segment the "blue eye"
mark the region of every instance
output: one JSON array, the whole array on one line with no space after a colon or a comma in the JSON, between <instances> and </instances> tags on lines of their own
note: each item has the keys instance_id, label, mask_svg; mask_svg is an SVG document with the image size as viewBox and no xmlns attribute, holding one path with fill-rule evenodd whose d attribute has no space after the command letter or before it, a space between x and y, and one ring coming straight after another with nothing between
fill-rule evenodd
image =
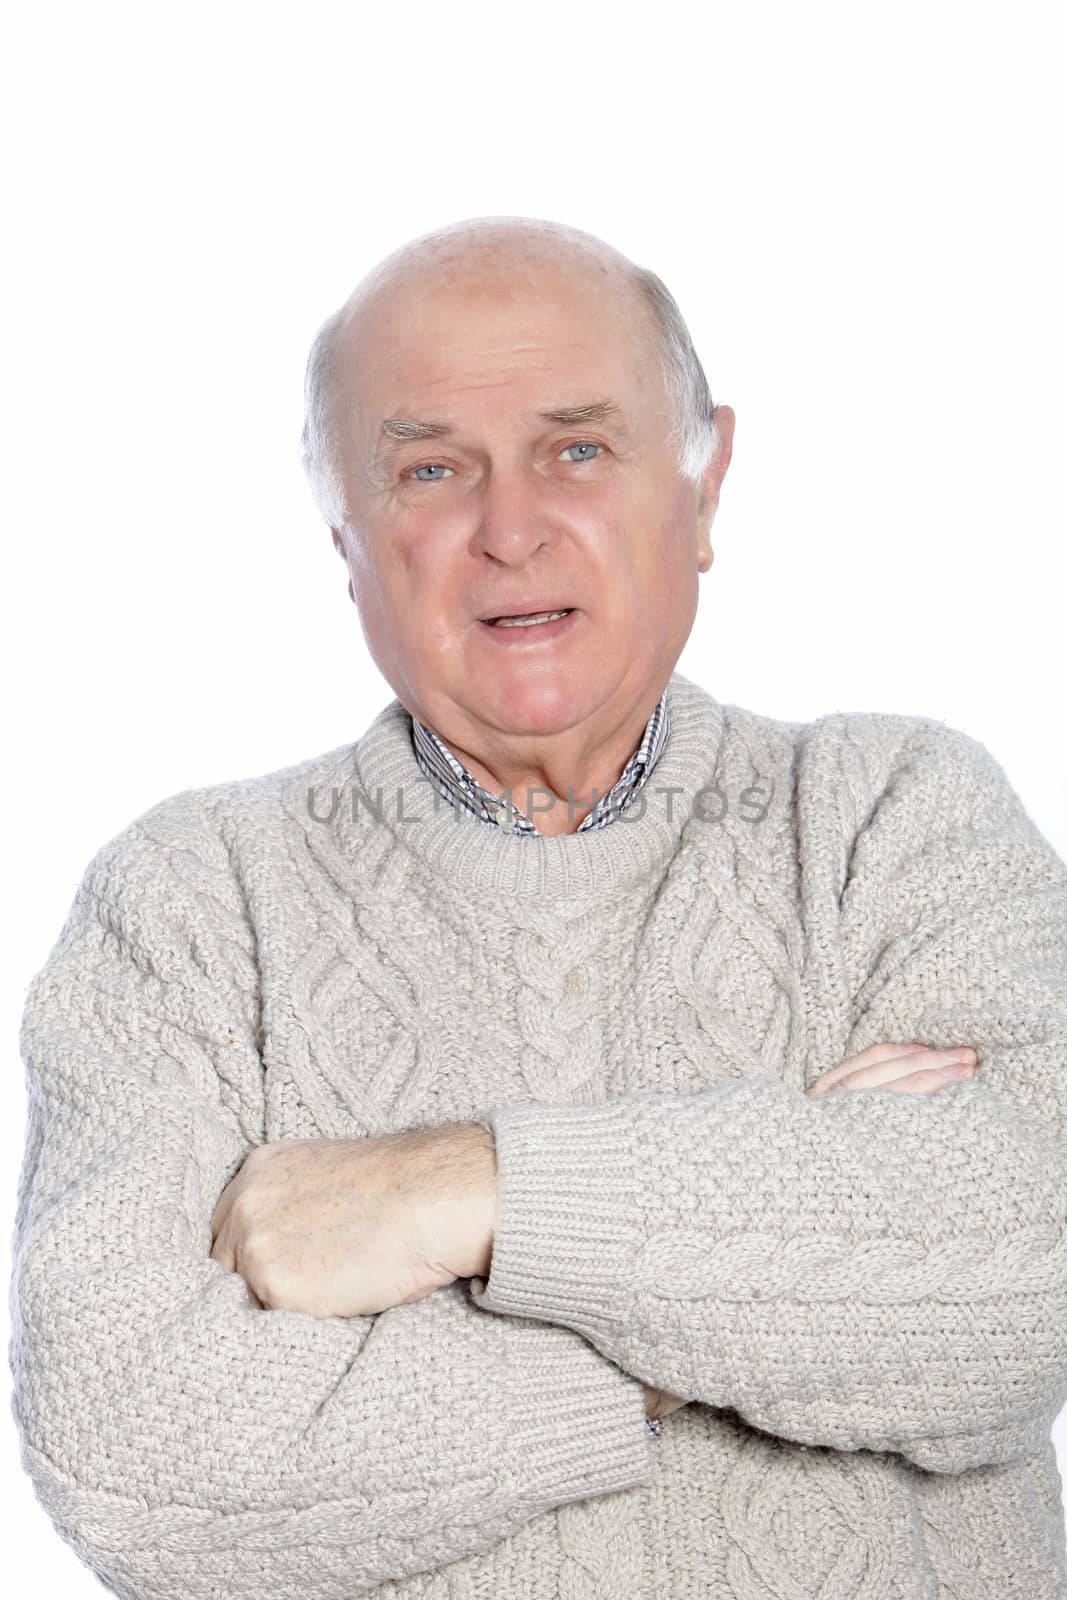
<instances>
[{"instance_id":1,"label":"blue eye","mask_svg":"<svg viewBox=\"0 0 1067 1600\"><path fill-rule=\"evenodd\" d=\"M440 463L425 463L413 469L410 475L414 480L425 483L442 481L440 476L420 476L420 474L432 474L451 473L452 469ZM565 447L562 453L576 450L586 452L602 452L603 446L590 441L581 441ZM581 464L597 458L588 454L571 464Z\"/></svg>"}]
</instances>

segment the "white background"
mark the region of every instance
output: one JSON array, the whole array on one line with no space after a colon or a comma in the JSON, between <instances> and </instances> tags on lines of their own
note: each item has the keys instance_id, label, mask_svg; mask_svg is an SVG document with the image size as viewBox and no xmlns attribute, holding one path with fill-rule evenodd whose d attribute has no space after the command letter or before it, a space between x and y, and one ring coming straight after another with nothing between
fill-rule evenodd
<instances>
[{"instance_id":1,"label":"white background","mask_svg":"<svg viewBox=\"0 0 1067 1600\"><path fill-rule=\"evenodd\" d=\"M466 216L542 216L588 228L660 273L683 306L716 399L737 410L734 459L725 481L697 626L678 666L723 700L793 720L847 707L925 713L966 729L996 753L1044 833L1067 856L1067 766L1062 709L1065 394L1062 55L1052 5L707 5L699 14L662 0L629 14L602 4L457 7L185 4L30 6L8 21L3 114L9 238L4 306L9 747L4 993L8 1023L1 1127L9 1238L25 1110L16 1028L26 987L53 942L90 855L150 803L182 788L265 772L356 738L391 693L366 654L342 565L305 489L298 458L304 360L315 328L380 256L417 233ZM37 1595L98 1595L99 1584L55 1536L18 1465L14 1425L4 1421L5 1569L32 1572Z\"/></svg>"}]
</instances>

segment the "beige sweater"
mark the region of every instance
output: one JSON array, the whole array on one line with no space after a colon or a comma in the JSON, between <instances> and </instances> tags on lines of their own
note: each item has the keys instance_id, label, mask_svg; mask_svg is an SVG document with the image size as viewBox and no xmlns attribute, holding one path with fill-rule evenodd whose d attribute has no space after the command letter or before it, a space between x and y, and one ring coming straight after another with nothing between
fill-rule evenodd
<instances>
[{"instance_id":1,"label":"beige sweater","mask_svg":"<svg viewBox=\"0 0 1067 1600\"><path fill-rule=\"evenodd\" d=\"M802 725L723 705L678 672L670 680L671 739L632 813L587 833L523 839L458 816L418 772L407 712L394 700L358 740L284 771L184 792L157 803L96 852L49 958L30 984L22 1030L30 1113L15 1233L10 1361L24 1464L56 1529L113 1592L126 1597L447 1600L1065 1600L1067 1589L1061 1487L1049 1430L1067 1395L1067 871L982 743L934 720L882 713L834 713ZM215 1200L256 1143L287 1137L352 1137L474 1118L496 1134L501 1185L491 1273L371 1317L326 1319L250 1306L243 1281L209 1257ZM806 1085L871 1042L973 1043L977 1075L929 1096L871 1090L808 1098ZM643 1381L687 1398L656 1440L645 1433Z\"/></svg>"}]
</instances>

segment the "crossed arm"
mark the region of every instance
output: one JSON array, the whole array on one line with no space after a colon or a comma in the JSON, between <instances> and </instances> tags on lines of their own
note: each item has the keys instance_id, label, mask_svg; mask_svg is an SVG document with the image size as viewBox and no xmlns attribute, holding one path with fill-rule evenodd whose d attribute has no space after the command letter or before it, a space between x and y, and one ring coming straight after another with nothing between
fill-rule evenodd
<instances>
[{"instance_id":1,"label":"crossed arm","mask_svg":"<svg viewBox=\"0 0 1067 1600\"><path fill-rule=\"evenodd\" d=\"M257 1147L223 1191L212 1217L212 1259L246 1279L252 1302L260 1308L286 1309L321 1316L366 1316L415 1301L461 1278L490 1278L498 1186L498 1164L493 1134L480 1122L457 1122L370 1139L287 1139ZM810 1087L809 1094L882 1088L904 1093L933 1093L972 1073L975 1051L936 1050L915 1043L875 1045L831 1070ZM663 1417L687 1402L645 1385L648 1412Z\"/></svg>"},{"instance_id":2,"label":"crossed arm","mask_svg":"<svg viewBox=\"0 0 1067 1600\"><path fill-rule=\"evenodd\" d=\"M810 933L828 963L824 986L852 997L842 1034L823 1041L833 1082L846 1062L878 1041L916 1040L938 1047L973 1043L979 1071L934 1096L932 1079L912 1081L919 1092L820 1095L765 1078L731 1082L694 1097L635 1093L599 1106L515 1105L497 1108L482 1124L496 1140L497 1191L490 1274L476 1274L472 1298L481 1309L573 1328L626 1373L681 1397L734 1408L754 1426L798 1441L844 1449L896 1450L929 1470L953 1471L1009 1459L1043 1443L1067 1393L1067 868L1035 827L988 750L938 723L875 717L877 739L845 724L842 737L811 752L802 779L863 809L865 783L876 799L821 904L816 894ZM440 1267L473 1260L489 1241L486 1210L448 1262L424 1239L422 1251ZM825 806L807 848L841 851L842 819ZM883 1061L850 1087L907 1089L899 1069ZM454 1197L437 1216L447 1238Z\"/></svg>"}]
</instances>

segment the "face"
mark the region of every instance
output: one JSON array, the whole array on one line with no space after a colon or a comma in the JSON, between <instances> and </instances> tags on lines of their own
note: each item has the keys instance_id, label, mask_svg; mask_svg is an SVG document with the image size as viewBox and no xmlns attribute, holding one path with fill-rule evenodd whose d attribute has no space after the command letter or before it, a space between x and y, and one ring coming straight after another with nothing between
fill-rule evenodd
<instances>
[{"instance_id":1,"label":"face","mask_svg":"<svg viewBox=\"0 0 1067 1600\"><path fill-rule=\"evenodd\" d=\"M372 656L406 709L463 749L506 749L509 738L551 735L586 725L593 741L637 711L647 717L690 633L698 601L699 574L711 567L710 526L729 455L733 416L725 406L715 413L723 438L702 484L680 478L668 442L671 414L644 313L607 274L572 267L421 276L384 294L357 313L342 337L337 409L348 522L333 537L350 570L349 588ZM562 623L495 629L485 617L570 608ZM394 438L382 425L395 420L446 423L449 430L429 438ZM615 409L587 420L561 421L544 413L604 402Z\"/></svg>"}]
</instances>

